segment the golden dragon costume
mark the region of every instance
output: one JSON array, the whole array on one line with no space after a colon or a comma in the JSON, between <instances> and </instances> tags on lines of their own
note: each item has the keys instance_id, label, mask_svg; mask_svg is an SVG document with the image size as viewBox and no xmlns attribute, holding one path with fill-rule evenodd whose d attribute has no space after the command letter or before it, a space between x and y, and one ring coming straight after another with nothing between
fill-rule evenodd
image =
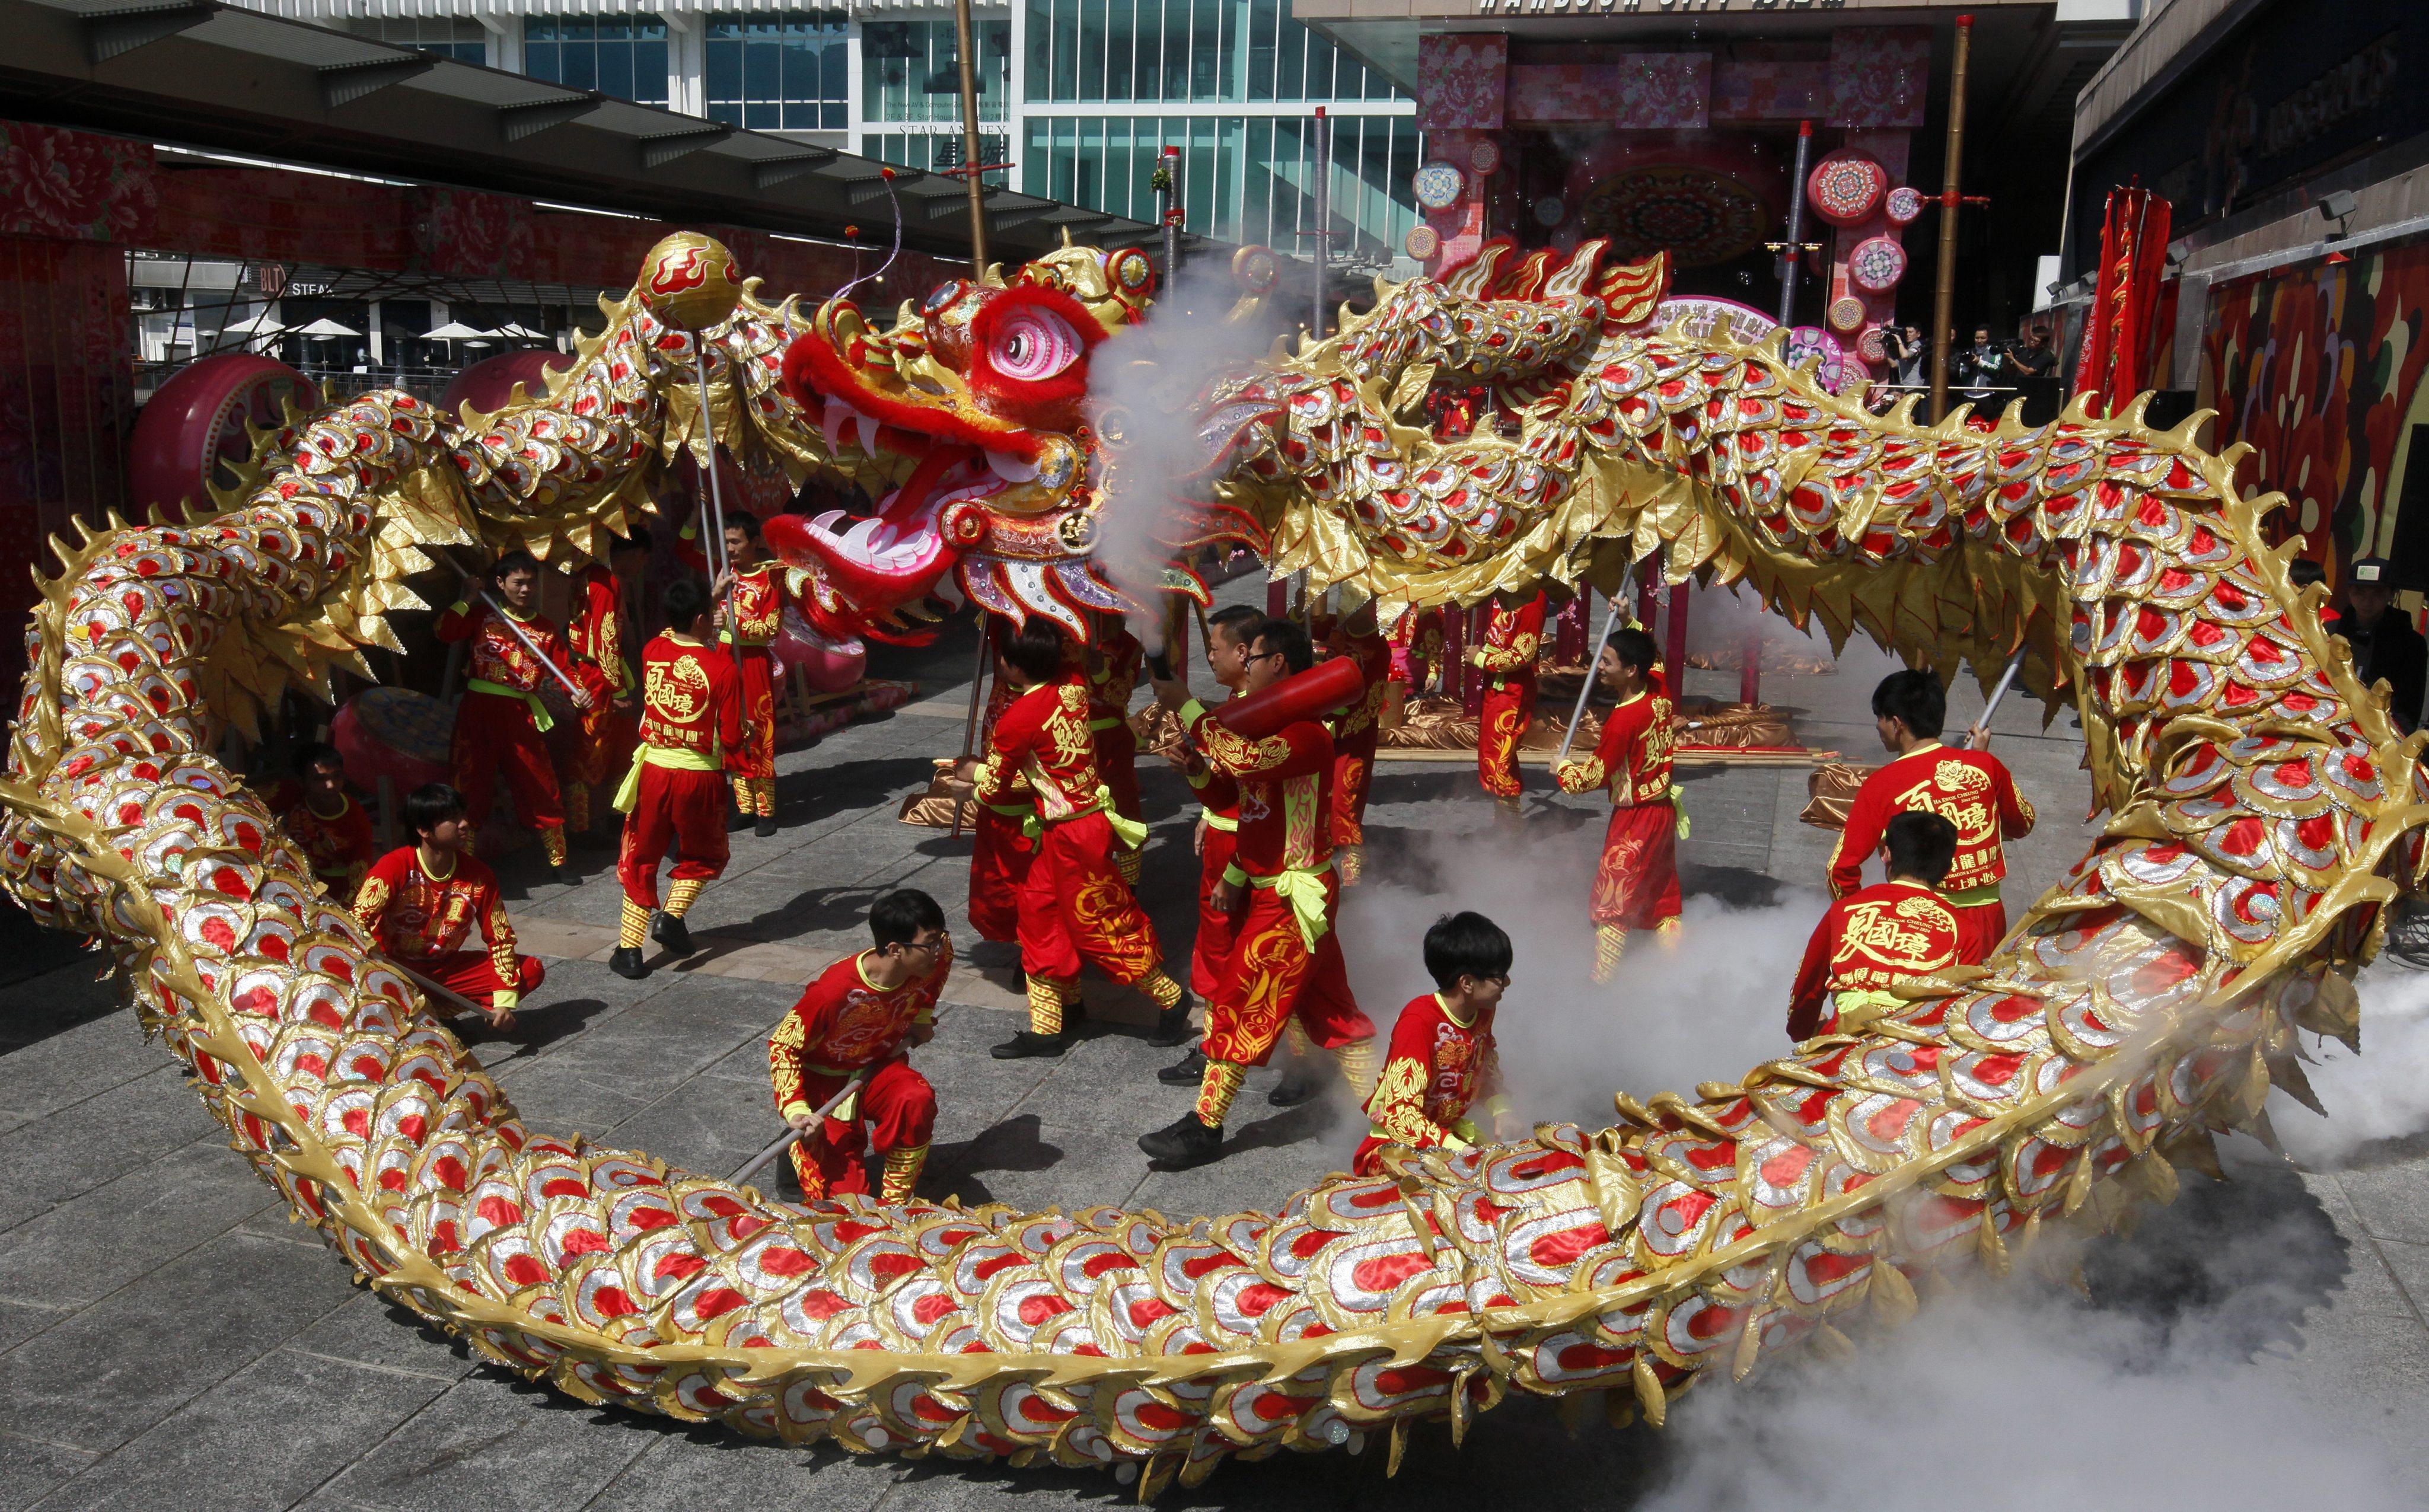
<instances>
[{"instance_id":1,"label":"golden dragon costume","mask_svg":"<svg viewBox=\"0 0 2429 1512\"><path fill-rule=\"evenodd\" d=\"M1509 1394L1611 1390L1655 1421L1696 1381L1914 1307L1917 1282L1962 1266L2002 1271L2054 1224L2100 1223L2210 1162L2209 1130L2256 1125L2272 1084L2302 1093L2295 1030L2357 1035L2351 975L2377 947L2387 904L2421 878L2417 756L2289 582L2225 457L2125 419L1975 428L1868 418L1763 352L1675 337L1651 320L1661 270L1490 255L1446 281L1401 285L1331 339L1211 378L1200 409L1204 520L1259 538L1274 561L1397 601L1462 601L1541 580L1611 579L1631 556L1656 555L1670 579L1749 580L1772 604L1947 664L2032 647L2027 678L2080 710L2107 830L1985 967L1916 985L1906 1009L1683 1095L1619 1096L1615 1127L1542 1126L1525 1142L1400 1157L1377 1179L1332 1178L1265 1211L1179 1220L1149 1212L781 1202L651 1159L531 1130L342 908L315 893L306 859L214 755L224 722L385 635L424 543L474 535L578 552L637 506L653 469L700 436L899 481L872 520L792 527L778 541L845 633L953 579L993 609L1066 617L1109 595L1087 554L1129 433L1082 405L1088 351L1146 308L1145 259L1070 248L999 280L950 285L882 333L840 301L805 317L748 299L716 244L679 238L548 395L459 421L397 394L371 394L292 424L248 498L207 518L91 534L47 588L10 754L0 877L40 919L102 937L146 1027L161 1033L239 1148L372 1286L514 1369L585 1399L851 1450L1141 1468L1140 1493L1202 1478L1224 1457L1337 1445L1445 1418L1454 1437ZM1441 444L1398 420L1434 380L1491 383L1524 430ZM691 385L704 347L712 393L705 418Z\"/></svg>"}]
</instances>

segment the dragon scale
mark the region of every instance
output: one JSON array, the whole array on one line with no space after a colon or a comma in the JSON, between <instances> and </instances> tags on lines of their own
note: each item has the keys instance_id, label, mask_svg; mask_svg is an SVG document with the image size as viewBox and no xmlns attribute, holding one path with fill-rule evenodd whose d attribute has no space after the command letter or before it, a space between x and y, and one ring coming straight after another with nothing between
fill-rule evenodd
<instances>
[{"instance_id":1,"label":"dragon scale","mask_svg":"<svg viewBox=\"0 0 2429 1512\"><path fill-rule=\"evenodd\" d=\"M386 633L423 546L485 534L545 545L620 523L641 501L625 484L698 432L691 337L636 294L551 393L463 423L396 395L371 395L292 423L248 497L213 517L94 534L47 588L10 758L0 879L41 920L102 938L146 1027L159 1032L237 1147L369 1284L513 1369L584 1399L851 1450L1143 1468L1142 1494L1247 1457L1447 1418L1455 1435L1508 1394L1617 1390L1654 1419L1710 1369L1743 1374L1775 1351L1912 1310L1916 1281L1963 1266L2004 1270L2047 1225L2102 1224L2209 1159L2208 1131L2259 1123L2265 1093L2293 1077L2295 1029L2357 1034L2351 975L2377 947L2385 904L2419 880L2417 755L2288 580L2225 457L2127 419L1977 429L1868 418L1763 352L1623 321L1621 289L1584 260L1509 279L1482 271L1392 292L1344 335L1213 386L1225 415L1253 414L1213 493L1266 531L1276 561L1402 602L1465 601L1545 578L1612 582L1628 559L1658 551L1670 579L1747 580L1776 607L1944 661L2033 647L2028 680L2076 699L2107 830L1986 965L1915 985L1905 1010L1683 1095L1619 1096L1615 1127L1558 1126L1456 1157L1404 1152L1382 1178L1334 1177L1264 1212L1179 1220L1149 1212L781 1202L651 1159L537 1132L330 899L258 799L213 757L224 721ZM707 337L731 374L717 432L811 465L869 466L916 416L805 382L777 349L838 328L749 304ZM1436 442L1393 419L1429 382L1490 370L1526 415L1520 438ZM1043 554L1066 536L981 490L946 508L950 536L1022 543L1041 574L1088 567ZM872 392L946 347L903 345L909 309L892 336L824 349L878 364ZM1527 329L1535 304L1543 337L1524 363L1497 370L1462 345L1478 333Z\"/></svg>"}]
</instances>

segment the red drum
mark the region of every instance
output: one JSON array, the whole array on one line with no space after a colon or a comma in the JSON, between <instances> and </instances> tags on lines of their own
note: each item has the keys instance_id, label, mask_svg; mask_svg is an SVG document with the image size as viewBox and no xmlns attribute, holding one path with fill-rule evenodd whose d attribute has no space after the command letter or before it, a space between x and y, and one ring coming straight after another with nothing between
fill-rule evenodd
<instances>
[{"instance_id":1,"label":"red drum","mask_svg":"<svg viewBox=\"0 0 2429 1512\"><path fill-rule=\"evenodd\" d=\"M520 383L528 398L545 397L549 372L570 370L575 360L571 354L550 351L523 350L490 357L458 372L444 390L438 404L441 413L453 414L467 403L486 416L497 413L510 403L514 387Z\"/></svg>"},{"instance_id":2,"label":"red drum","mask_svg":"<svg viewBox=\"0 0 2429 1512\"><path fill-rule=\"evenodd\" d=\"M267 356L238 351L207 357L181 369L157 391L139 416L129 441L129 495L140 519L154 507L174 519L181 504L209 507L208 480L229 488L239 481L236 468L248 460L252 450L246 423L273 432L283 426L287 404L306 415L320 403L316 385L294 370Z\"/></svg>"}]
</instances>

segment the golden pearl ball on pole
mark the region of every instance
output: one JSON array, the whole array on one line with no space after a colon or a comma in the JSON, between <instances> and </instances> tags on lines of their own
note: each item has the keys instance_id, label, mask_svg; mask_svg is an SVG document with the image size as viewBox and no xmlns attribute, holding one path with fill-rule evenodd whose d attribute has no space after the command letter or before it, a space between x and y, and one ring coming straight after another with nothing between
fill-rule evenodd
<instances>
[{"instance_id":1,"label":"golden pearl ball on pole","mask_svg":"<svg viewBox=\"0 0 2429 1512\"><path fill-rule=\"evenodd\" d=\"M729 319L742 297L739 271L730 251L716 238L695 232L679 232L663 238L646 256L636 288L653 311L670 323L693 331L706 330Z\"/></svg>"}]
</instances>

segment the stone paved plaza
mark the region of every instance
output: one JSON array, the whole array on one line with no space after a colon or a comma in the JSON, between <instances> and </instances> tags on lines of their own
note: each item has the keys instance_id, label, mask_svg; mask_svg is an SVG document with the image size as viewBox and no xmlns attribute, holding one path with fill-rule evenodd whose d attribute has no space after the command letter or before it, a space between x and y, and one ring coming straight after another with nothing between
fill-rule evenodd
<instances>
[{"instance_id":1,"label":"stone paved plaza","mask_svg":"<svg viewBox=\"0 0 2429 1512\"><path fill-rule=\"evenodd\" d=\"M1697 1391L1663 1432L1570 1428L1543 1404L1511 1403L1480 1419L1458 1451L1439 1425L1419 1430L1396 1481L1374 1451L1232 1465L1166 1504L1283 1507L1665 1506L2184 1505L2413 1504L2429 1471L2429 1115L2398 1087L2401 1059L2362 1082L2332 1066L2317 1079L2331 1107L2351 1080L2381 1123L2297 1166L2236 1139L2223 1187L2189 1175L2183 1199L2084 1256L2089 1299L2020 1274L1991 1296L1951 1295L1844 1367L1797 1367ZM774 1446L573 1404L489 1367L349 1281L346 1264L287 1217L91 967L39 945L0 970L0 1507L609 1509L1111 1504L1131 1495L1108 1475L878 1460ZM1182 1175L1151 1174L1132 1142L1188 1105L1151 1073L1171 1057L1135 1037L1145 1005L1091 979L1089 1033L1060 1061L994 1062L985 1048L1018 1026L1017 967L1008 947L974 945L964 919L968 840L897 823L894 805L960 744L970 649L967 632L927 653L880 653L872 671L921 680L914 704L782 759L780 835L735 835L734 864L691 916L706 952L635 984L605 970L619 899L608 852L578 853L580 886L537 885L528 858L504 868L510 907L550 973L514 1036L472 1039L529 1123L722 1174L773 1136L763 1041L809 974L861 943L864 907L885 887L918 885L943 901L965 950L935 1042L915 1054L944 1107L923 1192L1035 1207L1110 1201L1181 1215L1264 1207L1347 1161L1363 1124L1343 1097L1281 1112L1264 1101L1276 1072L1252 1075L1219 1163ZM1369 868L1342 926L1361 999L1380 1023L1425 985L1415 948L1426 922L1454 905L1494 912L1522 944L1501 1030L1510 1075L1529 1113L1608 1121L1611 1095L1729 1077L1779 1048L1788 977L1814 917L1831 835L1800 824L1802 769L1688 769L1688 931L1675 954L1639 948L1612 991L1587 985L1583 896L1602 817L1596 803L1550 797L1537 767L1523 828L1502 830L1464 768L1397 763L1375 782ZM2054 880L2086 843L2075 727L2018 704L2000 712L1997 745L2043 820L2012 852L2011 911ZM1883 660L1852 649L1836 676L1768 678L1770 701L1797 709L1807 742L1877 760L1864 702ZM1173 952L1186 951L1195 876L1182 783L1150 767L1145 901ZM2365 983L2365 1039L2429 1073L2418 989L2386 966ZM1735 673L1696 673L1690 690L1734 696ZM2278 1125L2314 1118L2278 1097ZM1980 707L1967 684L1951 722Z\"/></svg>"}]
</instances>

